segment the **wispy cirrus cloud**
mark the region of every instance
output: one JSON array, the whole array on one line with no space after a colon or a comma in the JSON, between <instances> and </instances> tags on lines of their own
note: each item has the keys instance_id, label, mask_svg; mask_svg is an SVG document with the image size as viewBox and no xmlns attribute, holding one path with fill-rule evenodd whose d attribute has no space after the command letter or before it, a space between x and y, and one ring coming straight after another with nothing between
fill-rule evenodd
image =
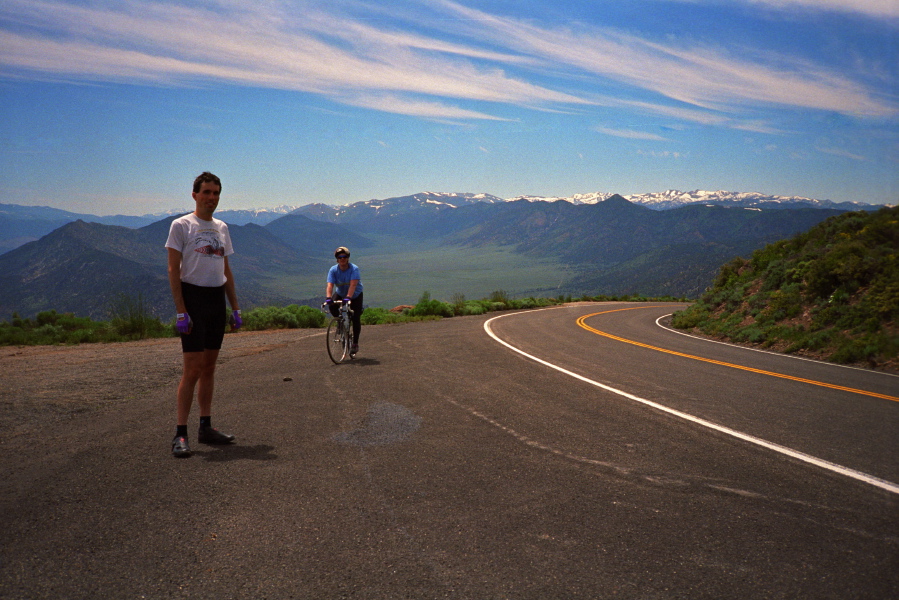
<instances>
[{"instance_id":1,"label":"wispy cirrus cloud","mask_svg":"<svg viewBox=\"0 0 899 600\"><path fill-rule=\"evenodd\" d=\"M899 4L893 0L743 0L752 4L763 5L778 9L797 9L817 11L829 11L858 14L876 18L899 18Z\"/></svg>"},{"instance_id":2,"label":"wispy cirrus cloud","mask_svg":"<svg viewBox=\"0 0 899 600\"><path fill-rule=\"evenodd\" d=\"M487 13L449 0L436 0L420 3L439 15L428 28L416 28L415 19L389 5L377 6L336 1L326 5L301 0L258 3L214 0L201 6L123 1L80 5L60 0L6 0L0 7L0 73L19 75L30 72L72 80L104 80L194 86L214 81L319 94L340 103L428 119L449 120L505 120L497 114L499 106L557 111L613 104L708 125L774 132L775 128L742 117L748 107L771 106L829 111L860 117L895 117L898 109L860 83L811 61L744 49L740 54L707 44L663 42L608 28L575 23L553 27ZM849 1L830 0L830 5L849 5ZM875 0L867 1L868 10L877 10ZM657 100L635 99L652 94Z\"/></svg>"},{"instance_id":3,"label":"wispy cirrus cloud","mask_svg":"<svg viewBox=\"0 0 899 600\"><path fill-rule=\"evenodd\" d=\"M514 57L391 31L378 36L378 31L350 19L306 10L300 16L281 8L221 4L215 13L200 9L157 4L116 3L114 7L92 8L51 1L26 2L10 0L0 7L0 17L29 24L19 31L0 29L0 66L5 72L30 70L73 80L106 80L146 82L175 85L195 85L209 80L322 94L348 104L428 118L498 119L487 113L446 104L445 99L518 105L587 104L582 98L505 75L501 69L476 67L469 59L516 62ZM326 36L321 24L327 20L331 24Z\"/></svg>"},{"instance_id":4,"label":"wispy cirrus cloud","mask_svg":"<svg viewBox=\"0 0 899 600\"><path fill-rule=\"evenodd\" d=\"M488 30L514 50L532 55L552 64L564 65L595 77L622 83L686 104L721 111L733 111L749 105L765 104L833 111L861 117L883 117L897 114L897 108L882 101L862 85L841 74L806 60L744 48L739 58L723 48L695 43L689 45L659 42L608 28L585 25L549 28L513 19L493 16L448 0L441 3L455 13L469 19L470 27ZM755 62L743 57L756 55Z\"/></svg>"},{"instance_id":5,"label":"wispy cirrus cloud","mask_svg":"<svg viewBox=\"0 0 899 600\"><path fill-rule=\"evenodd\" d=\"M597 126L592 129L597 132L606 135L628 139L658 141L668 141L667 139L656 134L628 129L617 129L601 126Z\"/></svg>"},{"instance_id":6,"label":"wispy cirrus cloud","mask_svg":"<svg viewBox=\"0 0 899 600\"><path fill-rule=\"evenodd\" d=\"M850 159L856 161L863 161L868 160L864 156L851 152L843 148L835 147L827 147L819 146L814 149L820 152L834 156Z\"/></svg>"}]
</instances>

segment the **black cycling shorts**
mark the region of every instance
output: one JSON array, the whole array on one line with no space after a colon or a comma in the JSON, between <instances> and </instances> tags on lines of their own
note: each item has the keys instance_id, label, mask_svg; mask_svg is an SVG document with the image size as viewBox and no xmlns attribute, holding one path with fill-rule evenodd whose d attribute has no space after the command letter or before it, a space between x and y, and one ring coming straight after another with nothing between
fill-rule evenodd
<instances>
[{"instance_id":1,"label":"black cycling shorts","mask_svg":"<svg viewBox=\"0 0 899 600\"><path fill-rule=\"evenodd\" d=\"M224 286L216 287L201 287L181 281L182 294L187 312L192 322L192 328L189 334L181 335L182 352L201 352L208 349L213 350L221 349L227 321L226 302Z\"/></svg>"}]
</instances>

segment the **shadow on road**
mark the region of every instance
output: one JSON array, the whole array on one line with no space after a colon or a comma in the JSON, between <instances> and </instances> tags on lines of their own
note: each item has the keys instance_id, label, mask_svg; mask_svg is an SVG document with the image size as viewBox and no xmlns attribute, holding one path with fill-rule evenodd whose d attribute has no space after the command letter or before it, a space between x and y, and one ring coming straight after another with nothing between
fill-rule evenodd
<instances>
[{"instance_id":1,"label":"shadow on road","mask_svg":"<svg viewBox=\"0 0 899 600\"><path fill-rule=\"evenodd\" d=\"M242 446L238 445L229 445L207 450L194 450L194 455L198 456L204 460L214 462L222 462L240 460L274 460L279 457L274 453L274 447L269 445Z\"/></svg>"},{"instance_id":2,"label":"shadow on road","mask_svg":"<svg viewBox=\"0 0 899 600\"><path fill-rule=\"evenodd\" d=\"M378 360L370 358L356 358L349 361L346 361L340 364L352 365L360 367L369 366L374 366L382 364Z\"/></svg>"}]
</instances>

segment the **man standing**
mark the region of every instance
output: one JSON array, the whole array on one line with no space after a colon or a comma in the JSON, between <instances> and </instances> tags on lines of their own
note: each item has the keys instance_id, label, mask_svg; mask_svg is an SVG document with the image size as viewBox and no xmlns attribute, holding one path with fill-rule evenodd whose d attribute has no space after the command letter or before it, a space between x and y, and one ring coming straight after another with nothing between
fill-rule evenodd
<instances>
[{"instance_id":1,"label":"man standing","mask_svg":"<svg viewBox=\"0 0 899 600\"><path fill-rule=\"evenodd\" d=\"M221 191L221 180L210 172L203 172L194 182L192 195L196 206L194 212L173 220L165 246L168 251L168 276L177 314L176 327L181 336L183 356L183 372L177 394L177 430L171 446L174 457L188 457L192 454L188 444L187 423L195 391L200 412L199 442L209 444L230 444L235 437L220 432L211 426L211 410L216 362L223 340L227 319L225 297L232 308L232 326L236 329L242 325L233 276L227 259L233 250L227 224L212 217L218 205Z\"/></svg>"}]
</instances>

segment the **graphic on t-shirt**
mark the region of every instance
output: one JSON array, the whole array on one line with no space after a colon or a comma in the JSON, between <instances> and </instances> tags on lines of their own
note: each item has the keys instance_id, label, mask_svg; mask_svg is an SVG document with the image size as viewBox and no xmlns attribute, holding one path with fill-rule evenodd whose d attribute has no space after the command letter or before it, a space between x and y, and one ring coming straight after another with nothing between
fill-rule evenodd
<instances>
[{"instance_id":1,"label":"graphic on t-shirt","mask_svg":"<svg viewBox=\"0 0 899 600\"><path fill-rule=\"evenodd\" d=\"M194 240L194 244L197 246L194 251L202 254L214 256L224 257L225 252L225 248L217 238L200 236ZM203 244L205 241L205 245L199 247L199 244Z\"/></svg>"}]
</instances>

